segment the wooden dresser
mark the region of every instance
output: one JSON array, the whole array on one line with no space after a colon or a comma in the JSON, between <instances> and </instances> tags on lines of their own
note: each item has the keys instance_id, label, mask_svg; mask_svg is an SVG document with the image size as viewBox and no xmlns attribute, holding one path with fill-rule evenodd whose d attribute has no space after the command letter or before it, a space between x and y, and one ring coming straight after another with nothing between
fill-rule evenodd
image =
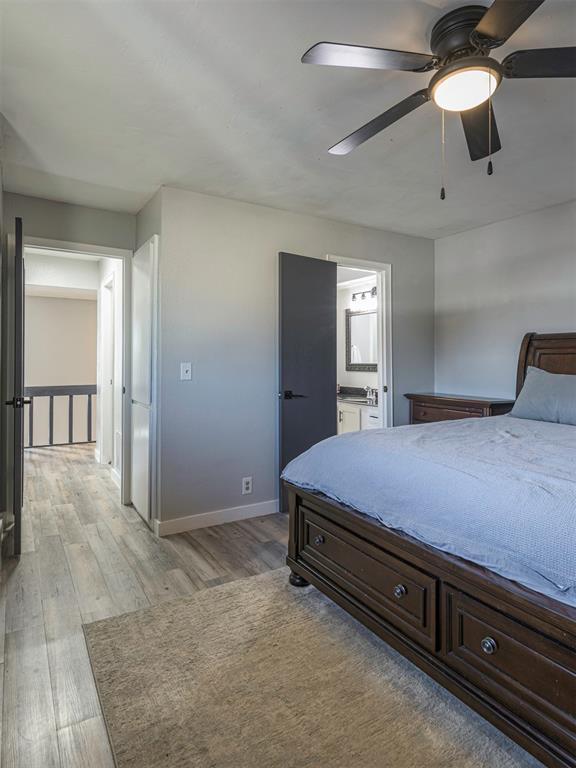
<instances>
[{"instance_id":1,"label":"wooden dresser","mask_svg":"<svg viewBox=\"0 0 576 768\"><path fill-rule=\"evenodd\" d=\"M508 413L512 408L515 401L508 399L498 399L439 393L409 393L404 396L410 401L410 423L415 424L475 417L482 417L502 415Z\"/></svg>"}]
</instances>

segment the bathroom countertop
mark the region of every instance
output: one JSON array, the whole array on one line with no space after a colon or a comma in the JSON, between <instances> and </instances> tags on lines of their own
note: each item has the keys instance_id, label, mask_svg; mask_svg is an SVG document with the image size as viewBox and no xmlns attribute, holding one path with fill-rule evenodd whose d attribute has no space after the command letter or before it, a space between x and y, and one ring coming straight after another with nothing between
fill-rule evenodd
<instances>
[{"instance_id":1,"label":"bathroom countertop","mask_svg":"<svg viewBox=\"0 0 576 768\"><path fill-rule=\"evenodd\" d=\"M337 394L337 402L348 402L354 404L356 404L373 407L378 407L378 404L369 402L367 399L356 395L341 395Z\"/></svg>"}]
</instances>

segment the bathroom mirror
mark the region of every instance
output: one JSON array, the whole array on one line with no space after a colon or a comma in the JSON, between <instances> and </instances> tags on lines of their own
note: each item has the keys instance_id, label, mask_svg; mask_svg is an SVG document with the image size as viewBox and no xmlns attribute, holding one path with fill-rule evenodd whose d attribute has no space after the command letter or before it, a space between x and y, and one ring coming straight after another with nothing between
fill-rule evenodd
<instances>
[{"instance_id":1,"label":"bathroom mirror","mask_svg":"<svg viewBox=\"0 0 576 768\"><path fill-rule=\"evenodd\" d=\"M346 371L377 372L377 363L378 359L377 348L377 314L376 310L366 311L354 311L346 309Z\"/></svg>"}]
</instances>

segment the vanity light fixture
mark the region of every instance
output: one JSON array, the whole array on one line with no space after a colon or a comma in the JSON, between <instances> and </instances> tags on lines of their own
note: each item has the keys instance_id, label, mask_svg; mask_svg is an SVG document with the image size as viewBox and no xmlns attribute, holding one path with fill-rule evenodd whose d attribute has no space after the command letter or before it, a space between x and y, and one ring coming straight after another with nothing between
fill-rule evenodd
<instances>
[{"instance_id":1,"label":"vanity light fixture","mask_svg":"<svg viewBox=\"0 0 576 768\"><path fill-rule=\"evenodd\" d=\"M372 289L364 291L359 291L352 294L352 301L356 301L358 296L361 296L362 300L366 299L368 293L370 298L376 298L377 294L377 288L375 285Z\"/></svg>"}]
</instances>

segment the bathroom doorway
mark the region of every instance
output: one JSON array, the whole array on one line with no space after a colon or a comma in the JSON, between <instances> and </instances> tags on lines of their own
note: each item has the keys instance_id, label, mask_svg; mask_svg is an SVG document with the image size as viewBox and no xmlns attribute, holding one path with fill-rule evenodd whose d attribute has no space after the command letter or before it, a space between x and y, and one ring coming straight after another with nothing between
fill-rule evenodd
<instances>
[{"instance_id":1,"label":"bathroom doorway","mask_svg":"<svg viewBox=\"0 0 576 768\"><path fill-rule=\"evenodd\" d=\"M279 256L279 298L278 441L279 475L288 463L316 443L340 432L389 427L393 424L391 357L391 265L332 256L320 259L282 252ZM346 371L346 320L349 320L349 357L351 370ZM342 413L353 406L359 410L354 416ZM344 288L351 304L345 307ZM285 511L285 499L281 496L281 508ZM353 315L355 306L365 308ZM340 269L342 291L338 290Z\"/></svg>"},{"instance_id":2,"label":"bathroom doorway","mask_svg":"<svg viewBox=\"0 0 576 768\"><path fill-rule=\"evenodd\" d=\"M338 434L354 431L388 427L392 422L392 396L390 378L390 327L389 316L390 266L329 257L337 262L337 386L336 401Z\"/></svg>"}]
</instances>

